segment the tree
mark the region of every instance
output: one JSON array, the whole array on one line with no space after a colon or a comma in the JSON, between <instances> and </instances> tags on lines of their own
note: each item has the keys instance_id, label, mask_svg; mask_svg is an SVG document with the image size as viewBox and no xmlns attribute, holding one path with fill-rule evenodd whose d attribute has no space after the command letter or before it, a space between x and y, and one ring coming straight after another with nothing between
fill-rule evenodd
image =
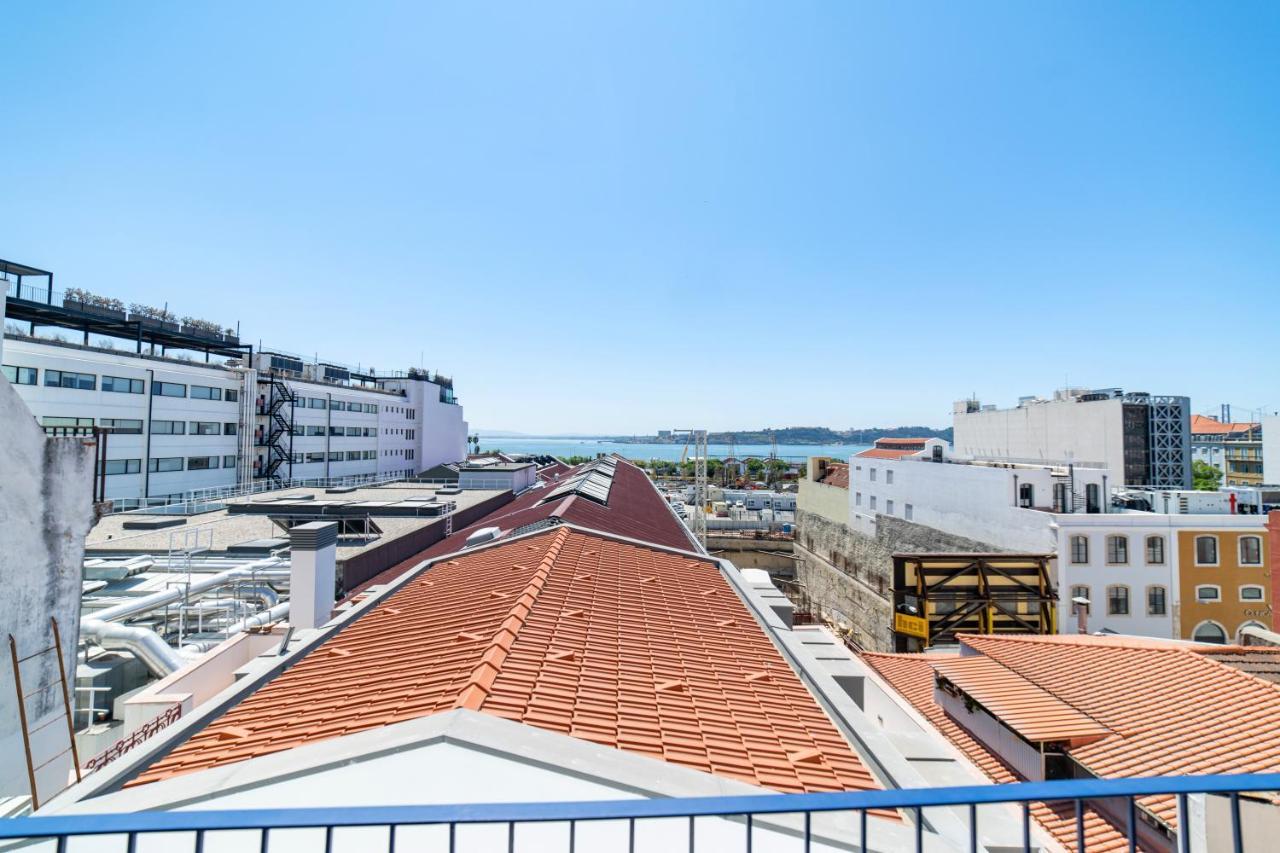
<instances>
[{"instance_id":1,"label":"tree","mask_svg":"<svg viewBox=\"0 0 1280 853\"><path fill-rule=\"evenodd\" d=\"M1221 470L1210 464L1200 460L1195 460L1192 466L1193 488L1197 490L1214 491L1220 487L1223 475Z\"/></svg>"}]
</instances>

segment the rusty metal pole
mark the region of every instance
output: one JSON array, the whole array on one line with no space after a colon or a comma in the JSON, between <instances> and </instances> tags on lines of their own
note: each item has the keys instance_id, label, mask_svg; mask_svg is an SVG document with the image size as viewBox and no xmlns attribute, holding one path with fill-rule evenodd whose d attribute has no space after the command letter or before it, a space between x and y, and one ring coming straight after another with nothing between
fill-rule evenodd
<instances>
[{"instance_id":1,"label":"rusty metal pole","mask_svg":"<svg viewBox=\"0 0 1280 853\"><path fill-rule=\"evenodd\" d=\"M61 681L61 685L71 750L77 781L81 781L82 779L74 728L73 714L68 687L67 677L58 625L55 617L51 617L51 621Z\"/></svg>"},{"instance_id":2,"label":"rusty metal pole","mask_svg":"<svg viewBox=\"0 0 1280 853\"><path fill-rule=\"evenodd\" d=\"M39 808L39 802L35 776L24 696L21 683L20 664L15 639L11 633L8 638L10 647L18 705L20 721L23 737L28 776L31 792L32 808L33 812Z\"/></svg>"}]
</instances>

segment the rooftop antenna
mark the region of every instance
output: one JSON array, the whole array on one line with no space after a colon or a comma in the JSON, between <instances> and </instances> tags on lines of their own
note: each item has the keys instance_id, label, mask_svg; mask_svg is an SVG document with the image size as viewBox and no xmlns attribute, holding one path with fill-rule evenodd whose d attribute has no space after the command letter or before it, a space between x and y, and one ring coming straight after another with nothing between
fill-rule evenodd
<instances>
[{"instance_id":1,"label":"rooftop antenna","mask_svg":"<svg viewBox=\"0 0 1280 853\"><path fill-rule=\"evenodd\" d=\"M686 433L687 437L681 457L682 465L688 454L690 443L694 445L694 506L692 516L694 536L705 552L706 544L706 521L705 516L707 492L707 430L677 429L672 433Z\"/></svg>"}]
</instances>

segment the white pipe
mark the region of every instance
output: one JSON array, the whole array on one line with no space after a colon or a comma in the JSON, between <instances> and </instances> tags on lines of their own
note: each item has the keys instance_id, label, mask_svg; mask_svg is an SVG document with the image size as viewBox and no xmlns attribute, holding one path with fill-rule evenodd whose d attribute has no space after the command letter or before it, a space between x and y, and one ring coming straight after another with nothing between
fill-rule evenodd
<instances>
[{"instance_id":1,"label":"white pipe","mask_svg":"<svg viewBox=\"0 0 1280 853\"><path fill-rule=\"evenodd\" d=\"M162 678L179 669L186 661L154 632L146 628L116 624L93 618L81 619L80 627L82 638L91 640L107 650L128 651L144 664L155 676Z\"/></svg>"},{"instance_id":2,"label":"white pipe","mask_svg":"<svg viewBox=\"0 0 1280 853\"><path fill-rule=\"evenodd\" d=\"M251 628L268 624L286 618L289 612L289 602L285 601L269 609L246 618L230 626L226 629L228 637Z\"/></svg>"},{"instance_id":3,"label":"white pipe","mask_svg":"<svg viewBox=\"0 0 1280 853\"><path fill-rule=\"evenodd\" d=\"M106 622L118 621L157 609L166 605L245 578L254 578L257 571L282 566L285 562L277 557L248 563L242 566L192 581L189 586L177 586L100 610L84 618Z\"/></svg>"}]
</instances>

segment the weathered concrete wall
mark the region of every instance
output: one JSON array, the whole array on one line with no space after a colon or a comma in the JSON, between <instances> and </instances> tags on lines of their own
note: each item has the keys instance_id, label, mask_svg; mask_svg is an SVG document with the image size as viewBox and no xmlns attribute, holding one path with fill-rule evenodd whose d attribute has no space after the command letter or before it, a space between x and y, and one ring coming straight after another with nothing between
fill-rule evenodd
<instances>
[{"instance_id":1,"label":"weathered concrete wall","mask_svg":"<svg viewBox=\"0 0 1280 853\"><path fill-rule=\"evenodd\" d=\"M757 568L769 571L771 575L789 579L794 577L794 568L793 543L789 540L767 539L757 539L747 536L717 536L708 534L707 549L713 556L722 557L731 561L740 569Z\"/></svg>"},{"instance_id":2,"label":"weathered concrete wall","mask_svg":"<svg viewBox=\"0 0 1280 853\"><path fill-rule=\"evenodd\" d=\"M814 482L806 477L799 482L797 501L797 510L820 516L830 521L846 523L849 517L850 507L850 489ZM810 465L812 470L813 458L811 458Z\"/></svg>"},{"instance_id":3,"label":"weathered concrete wall","mask_svg":"<svg viewBox=\"0 0 1280 853\"><path fill-rule=\"evenodd\" d=\"M848 526L802 510L798 511L795 546L797 582L803 587L815 609L851 628L854 641L868 650L892 651L891 623L892 555L899 552L970 552L1003 550L984 543L956 536L899 519L883 516L877 517L876 536L871 537L852 530Z\"/></svg>"},{"instance_id":4,"label":"weathered concrete wall","mask_svg":"<svg viewBox=\"0 0 1280 853\"><path fill-rule=\"evenodd\" d=\"M20 657L53 645L50 617L58 620L68 680L75 680L84 538L93 522L92 485L95 447L91 438L47 438L7 380L0 377L0 488L0 573L5 591L0 598L0 641L14 636ZM30 793L11 663L7 647L0 668L0 763L0 795L22 795ZM24 692L30 693L48 684L25 702L31 730L64 712L57 658L51 652L20 664ZM33 741L36 765L70 746L66 726L48 725L37 733ZM71 766L70 755L49 764L36 780L42 794L50 796L64 786Z\"/></svg>"}]
</instances>

